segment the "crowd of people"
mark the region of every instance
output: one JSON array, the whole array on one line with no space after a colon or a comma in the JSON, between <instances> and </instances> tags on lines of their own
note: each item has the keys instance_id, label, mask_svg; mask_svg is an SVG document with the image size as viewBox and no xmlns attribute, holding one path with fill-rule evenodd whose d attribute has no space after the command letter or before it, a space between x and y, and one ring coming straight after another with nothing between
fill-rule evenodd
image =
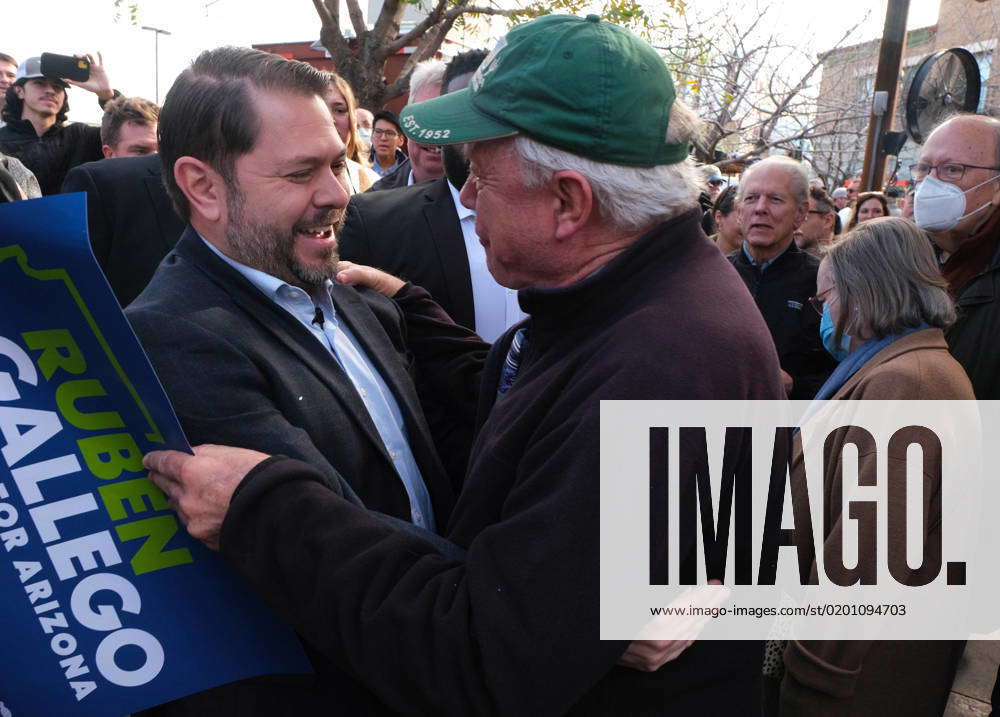
<instances>
[{"instance_id":1,"label":"crowd of people","mask_svg":"<svg viewBox=\"0 0 1000 717\"><path fill-rule=\"evenodd\" d=\"M316 674L268 677L230 684L151 709L149 715L321 714L470 714L941 715L963 643L807 641L599 641L599 402L604 399L1000 399L1000 299L1000 119L952 116L930 134L912 171L915 186L903 196L864 190L856 177L830 192L796 159L773 155L744 168L738 182L690 157L700 126L653 47L599 17L550 16L515 26L492 54L477 49L417 66L405 110L361 109L343 77L254 49L206 50L173 83L162 107L112 90L99 56L89 56L91 79L76 84L94 93L106 111L100 128L66 122L66 80L43 76L37 58L0 57L4 128L0 128L0 188L10 200L66 191L86 191L92 248L193 444L195 455L154 451L145 464L192 535L218 551L301 638ZM839 540L840 506L827 506L824 540Z\"/></svg>"}]
</instances>

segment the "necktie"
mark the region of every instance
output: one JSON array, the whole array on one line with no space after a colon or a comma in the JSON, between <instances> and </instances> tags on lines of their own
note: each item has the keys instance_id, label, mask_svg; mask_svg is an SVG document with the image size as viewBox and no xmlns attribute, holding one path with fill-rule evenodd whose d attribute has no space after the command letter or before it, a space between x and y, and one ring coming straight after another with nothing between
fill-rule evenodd
<instances>
[{"instance_id":1,"label":"necktie","mask_svg":"<svg viewBox=\"0 0 1000 717\"><path fill-rule=\"evenodd\" d=\"M526 336L526 328L520 328L516 332L512 341L503 365L497 390L497 400L510 388L514 381L518 372L521 358L528 342Z\"/></svg>"}]
</instances>

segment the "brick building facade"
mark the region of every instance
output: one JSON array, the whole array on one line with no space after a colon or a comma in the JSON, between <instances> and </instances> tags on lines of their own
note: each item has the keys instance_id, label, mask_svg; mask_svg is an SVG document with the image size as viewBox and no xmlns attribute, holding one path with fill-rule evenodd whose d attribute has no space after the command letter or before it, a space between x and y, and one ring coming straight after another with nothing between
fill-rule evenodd
<instances>
[{"instance_id":1,"label":"brick building facade","mask_svg":"<svg viewBox=\"0 0 1000 717\"><path fill-rule=\"evenodd\" d=\"M872 41L830 51L824 59L822 77L817 103L817 120L827 123L833 134L815 140L809 157L818 174L834 185L862 170L880 41ZM1000 33L1000 0L941 0L937 24L908 31L892 129L905 130L905 99L914 72L924 58L939 50L958 47L968 50L976 57L983 83L978 112L1000 116L1000 69L997 65L997 44ZM900 155L898 178L909 179L908 166L917 159L919 148L909 137ZM895 163L890 159L887 171L891 172Z\"/></svg>"}]
</instances>

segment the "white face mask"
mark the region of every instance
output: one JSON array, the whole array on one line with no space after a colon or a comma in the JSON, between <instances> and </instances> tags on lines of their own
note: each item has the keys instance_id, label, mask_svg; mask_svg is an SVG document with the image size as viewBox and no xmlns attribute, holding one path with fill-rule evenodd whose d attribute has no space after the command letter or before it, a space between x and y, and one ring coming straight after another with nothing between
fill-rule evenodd
<instances>
[{"instance_id":1,"label":"white face mask","mask_svg":"<svg viewBox=\"0 0 1000 717\"><path fill-rule=\"evenodd\" d=\"M357 132L360 138L367 144L371 143L372 130L367 128L362 128L357 128Z\"/></svg>"},{"instance_id":2,"label":"white face mask","mask_svg":"<svg viewBox=\"0 0 1000 717\"><path fill-rule=\"evenodd\" d=\"M1000 175L988 179L964 191L954 184L941 181L929 174L919 184L914 197L914 219L920 228L934 232L949 231L960 221L990 206L992 202L988 202L966 214L966 193L997 179Z\"/></svg>"}]
</instances>

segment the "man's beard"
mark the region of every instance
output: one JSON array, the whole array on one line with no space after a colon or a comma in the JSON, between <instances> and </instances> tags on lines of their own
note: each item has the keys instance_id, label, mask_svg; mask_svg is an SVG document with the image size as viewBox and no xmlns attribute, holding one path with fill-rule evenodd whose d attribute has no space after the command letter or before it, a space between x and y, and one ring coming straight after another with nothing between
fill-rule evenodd
<instances>
[{"instance_id":1,"label":"man's beard","mask_svg":"<svg viewBox=\"0 0 1000 717\"><path fill-rule=\"evenodd\" d=\"M339 257L335 241L323 251L321 264L307 265L299 261L295 254L295 235L298 229L333 224L335 237L343 227L345 214L344 209L333 209L323 210L304 220L300 220L288 231L275 225L254 221L247 217L245 198L237 184L227 184L228 223L226 239L234 259L247 266L259 270L307 290L320 286L336 276Z\"/></svg>"}]
</instances>

